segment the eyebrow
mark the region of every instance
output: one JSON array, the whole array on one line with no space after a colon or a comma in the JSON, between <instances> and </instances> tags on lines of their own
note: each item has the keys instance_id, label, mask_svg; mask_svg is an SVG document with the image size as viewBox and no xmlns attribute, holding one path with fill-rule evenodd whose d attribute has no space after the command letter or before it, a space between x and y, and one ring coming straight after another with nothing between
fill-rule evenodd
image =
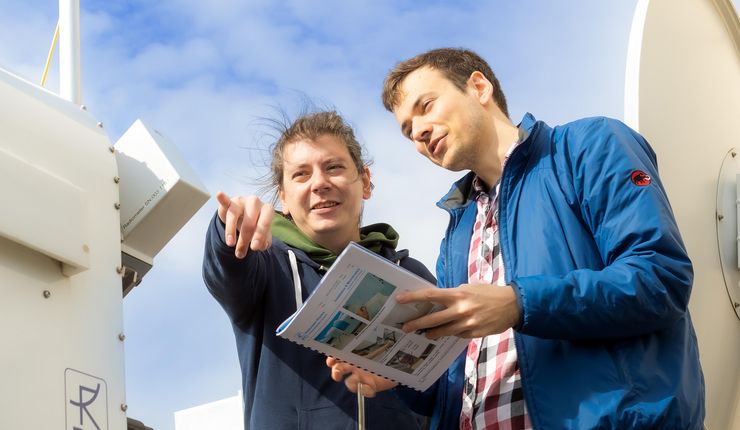
<instances>
[{"instance_id":1,"label":"eyebrow","mask_svg":"<svg viewBox=\"0 0 740 430\"><path fill-rule=\"evenodd\" d=\"M284 161L285 167L284 171L288 171L290 169L298 170L309 166L313 163L294 163L286 160ZM348 162L341 157L331 157L321 162L321 166L325 166L329 164L343 162Z\"/></svg>"},{"instance_id":2,"label":"eyebrow","mask_svg":"<svg viewBox=\"0 0 740 430\"><path fill-rule=\"evenodd\" d=\"M320 163L324 166L329 164L338 163L342 163L347 162L347 160L341 157L331 157L327 159L322 163Z\"/></svg>"}]
</instances>

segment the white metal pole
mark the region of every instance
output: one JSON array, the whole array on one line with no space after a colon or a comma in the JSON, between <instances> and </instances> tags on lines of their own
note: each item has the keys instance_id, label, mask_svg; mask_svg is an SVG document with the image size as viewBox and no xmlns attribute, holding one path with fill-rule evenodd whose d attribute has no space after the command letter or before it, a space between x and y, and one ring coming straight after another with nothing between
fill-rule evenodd
<instances>
[{"instance_id":1,"label":"white metal pole","mask_svg":"<svg viewBox=\"0 0 740 430\"><path fill-rule=\"evenodd\" d=\"M80 24L79 15L80 9L79 4L80 0L59 0L59 16L60 32L59 36L60 60L60 96L76 104L81 104L80 50Z\"/></svg>"}]
</instances>

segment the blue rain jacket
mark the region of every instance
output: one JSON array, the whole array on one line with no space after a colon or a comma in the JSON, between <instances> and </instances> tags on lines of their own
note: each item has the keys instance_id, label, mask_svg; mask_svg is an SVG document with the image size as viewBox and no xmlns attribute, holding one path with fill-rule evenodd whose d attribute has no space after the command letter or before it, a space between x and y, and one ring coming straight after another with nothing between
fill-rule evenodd
<instances>
[{"instance_id":1,"label":"blue rain jacket","mask_svg":"<svg viewBox=\"0 0 740 430\"><path fill-rule=\"evenodd\" d=\"M699 361L697 342L687 307L692 285L693 271L658 173L655 154L643 137L618 121L606 118L589 118L552 128L527 113L519 127L528 136L512 153L502 173L499 205L500 239L507 283L514 286L522 317L514 333L526 402L534 429L701 429L705 413L703 376ZM471 195L472 172L457 182L437 205L449 213L450 220L437 263L438 286L449 289L467 282L467 258L476 211ZM415 410L432 416L433 429L458 429L465 361L463 353L442 379L422 395L400 388L395 392Z\"/></svg>"}]
</instances>

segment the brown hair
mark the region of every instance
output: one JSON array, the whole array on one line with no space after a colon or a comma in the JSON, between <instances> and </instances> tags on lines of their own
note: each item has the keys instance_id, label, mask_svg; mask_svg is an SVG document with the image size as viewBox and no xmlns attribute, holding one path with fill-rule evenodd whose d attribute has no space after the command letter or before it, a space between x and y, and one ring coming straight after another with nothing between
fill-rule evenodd
<instances>
[{"instance_id":1,"label":"brown hair","mask_svg":"<svg viewBox=\"0 0 740 430\"><path fill-rule=\"evenodd\" d=\"M398 63L389 73L384 82L382 101L387 110L393 112L399 102L400 85L409 74L422 67L428 67L439 71L461 91L465 91L468 80L473 72L479 71L492 83L494 100L503 113L508 117L509 116L507 104L504 94L496 77L489 65L477 54L472 51L461 48L439 48L420 54L412 58Z\"/></svg>"},{"instance_id":2,"label":"brown hair","mask_svg":"<svg viewBox=\"0 0 740 430\"><path fill-rule=\"evenodd\" d=\"M358 173L362 174L364 167L370 163L363 158L363 149L357 139L351 126L334 110L320 111L304 114L290 123L284 117L282 121L271 121L279 133L277 140L271 146L270 174L268 175L265 188L276 192L272 202L277 203L277 191L282 189L284 169L284 153L286 145L305 139L314 140L323 135L328 135L336 137L346 146Z\"/></svg>"}]
</instances>

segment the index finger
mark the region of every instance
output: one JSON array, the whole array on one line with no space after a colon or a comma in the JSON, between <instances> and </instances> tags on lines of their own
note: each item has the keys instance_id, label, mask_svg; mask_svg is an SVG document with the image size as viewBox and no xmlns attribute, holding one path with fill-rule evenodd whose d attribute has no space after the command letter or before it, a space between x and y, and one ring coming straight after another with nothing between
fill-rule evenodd
<instances>
[{"instance_id":1,"label":"index finger","mask_svg":"<svg viewBox=\"0 0 740 430\"><path fill-rule=\"evenodd\" d=\"M437 303L444 305L447 305L454 301L454 297L456 293L455 289L447 289L431 287L429 288L425 288L413 291L406 291L398 293L395 298L399 304L405 304L411 302L423 301Z\"/></svg>"},{"instance_id":2,"label":"index finger","mask_svg":"<svg viewBox=\"0 0 740 430\"><path fill-rule=\"evenodd\" d=\"M236 244L235 253L238 258L244 258L252 242L254 233L257 226L263 205L262 201L255 196L248 196L241 199L244 208L239 230L239 237Z\"/></svg>"},{"instance_id":3,"label":"index finger","mask_svg":"<svg viewBox=\"0 0 740 430\"><path fill-rule=\"evenodd\" d=\"M270 246L271 224L274 214L274 210L271 205L265 204L260 209L259 215L252 239L250 243L250 249L257 251L264 251Z\"/></svg>"}]
</instances>

